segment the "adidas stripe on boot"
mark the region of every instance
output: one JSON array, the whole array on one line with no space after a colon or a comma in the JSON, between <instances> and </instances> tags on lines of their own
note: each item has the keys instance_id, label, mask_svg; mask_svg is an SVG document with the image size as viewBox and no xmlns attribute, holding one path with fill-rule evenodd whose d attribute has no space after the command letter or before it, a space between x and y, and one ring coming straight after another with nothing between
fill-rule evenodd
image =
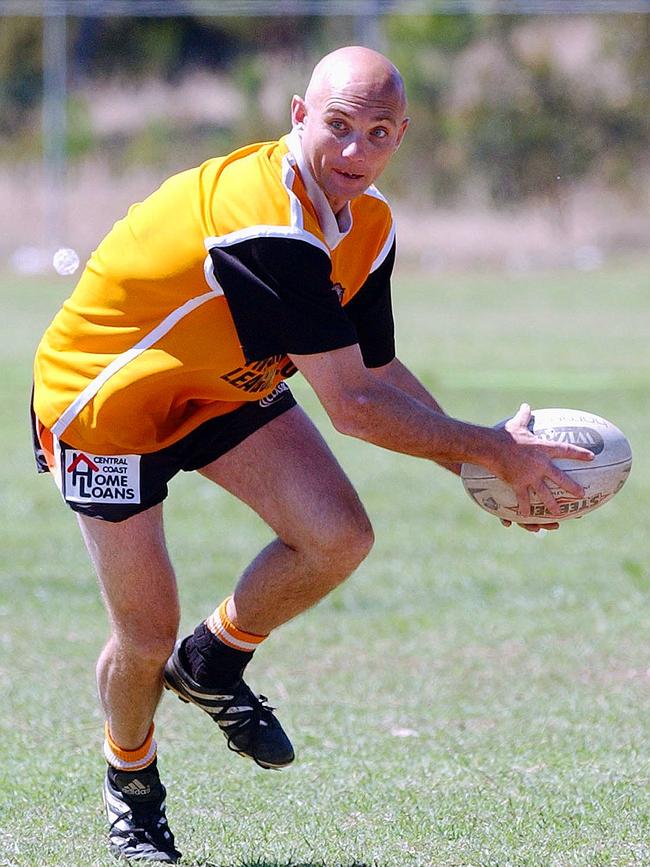
<instances>
[{"instance_id":1,"label":"adidas stripe on boot","mask_svg":"<svg viewBox=\"0 0 650 867\"><path fill-rule=\"evenodd\" d=\"M121 859L174 863L181 857L181 853L175 848L173 835L168 826L165 811L166 790L162 785L155 762L141 771L119 771L109 765L104 784L103 795L109 826L109 847L112 854Z\"/></svg>"},{"instance_id":2,"label":"adidas stripe on boot","mask_svg":"<svg viewBox=\"0 0 650 867\"><path fill-rule=\"evenodd\" d=\"M203 687L192 678L184 662L183 643L181 639L177 644L165 667L164 678L166 688L175 692L182 701L196 705L213 719L221 729L230 749L245 757L253 759L261 768L274 769L285 767L294 760L294 751L291 743L264 696L256 697L242 679L226 692L218 692L216 687Z\"/></svg>"}]
</instances>

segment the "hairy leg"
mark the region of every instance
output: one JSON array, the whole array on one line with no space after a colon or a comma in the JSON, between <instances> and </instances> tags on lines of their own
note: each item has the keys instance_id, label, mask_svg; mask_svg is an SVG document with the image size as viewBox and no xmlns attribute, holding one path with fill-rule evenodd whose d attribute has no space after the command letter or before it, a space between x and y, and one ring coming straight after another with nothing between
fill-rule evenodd
<instances>
[{"instance_id":1,"label":"hairy leg","mask_svg":"<svg viewBox=\"0 0 650 867\"><path fill-rule=\"evenodd\" d=\"M277 534L277 538L262 551L241 576L235 589L232 615L241 629L256 634L265 634L310 607L350 575L368 553L373 543L372 527L354 488L316 428L299 407L294 407L253 434L238 446L200 471L205 476L233 494L253 508Z\"/></svg>"},{"instance_id":2,"label":"hairy leg","mask_svg":"<svg viewBox=\"0 0 650 867\"><path fill-rule=\"evenodd\" d=\"M173 648L179 622L179 608L175 575L166 549L162 519L162 504L119 523L111 523L78 515L81 531L100 583L111 626L111 634L100 656L97 666L98 690L112 737L123 749L137 749L145 740L161 695L163 667Z\"/></svg>"}]
</instances>

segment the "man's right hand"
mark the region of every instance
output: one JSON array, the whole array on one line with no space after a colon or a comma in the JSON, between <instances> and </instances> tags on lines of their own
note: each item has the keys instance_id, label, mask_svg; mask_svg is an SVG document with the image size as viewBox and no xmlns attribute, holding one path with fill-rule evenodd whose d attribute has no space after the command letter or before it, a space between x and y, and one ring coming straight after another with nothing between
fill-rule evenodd
<instances>
[{"instance_id":1,"label":"man's right hand","mask_svg":"<svg viewBox=\"0 0 650 867\"><path fill-rule=\"evenodd\" d=\"M566 443L555 443L537 438L528 427L532 415L530 406L524 402L512 419L507 422L504 429L504 437L509 437L510 442L505 442L503 451L497 458L493 471L513 489L517 498L517 511L521 516L530 515L531 493L536 494L552 515L561 515L560 505L553 495L550 483L577 497L585 496L581 485L554 463L552 459L565 459L589 462L595 457L588 449Z\"/></svg>"}]
</instances>

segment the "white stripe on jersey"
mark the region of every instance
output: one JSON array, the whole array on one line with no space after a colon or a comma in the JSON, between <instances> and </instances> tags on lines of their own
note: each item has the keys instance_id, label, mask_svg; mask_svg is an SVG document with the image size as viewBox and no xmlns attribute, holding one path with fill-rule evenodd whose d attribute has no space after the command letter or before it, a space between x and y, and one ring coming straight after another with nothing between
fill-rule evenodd
<instances>
[{"instance_id":1,"label":"white stripe on jersey","mask_svg":"<svg viewBox=\"0 0 650 867\"><path fill-rule=\"evenodd\" d=\"M379 268L389 253L395 240L395 224L393 220L391 223L391 228L389 234L383 247L379 254L373 262L369 273L372 273Z\"/></svg>"},{"instance_id":2,"label":"white stripe on jersey","mask_svg":"<svg viewBox=\"0 0 650 867\"><path fill-rule=\"evenodd\" d=\"M330 252L327 246L314 235L306 230L293 226L269 225L256 225L231 232L223 236L214 236L204 239L204 245L208 251L215 247L224 248L248 240L256 238L293 238L310 244L320 249L329 256Z\"/></svg>"},{"instance_id":3,"label":"white stripe on jersey","mask_svg":"<svg viewBox=\"0 0 650 867\"><path fill-rule=\"evenodd\" d=\"M293 191L293 184L295 180L295 172L293 168L295 161L291 154L287 153L282 160L282 182L288 193L290 202L292 227L293 226L299 229L304 229L302 206L298 198Z\"/></svg>"},{"instance_id":4,"label":"white stripe on jersey","mask_svg":"<svg viewBox=\"0 0 650 867\"><path fill-rule=\"evenodd\" d=\"M95 397L102 386L117 372L152 346L175 326L183 318L206 302L214 299L218 294L212 290L207 293L190 299L171 313L150 332L130 349L120 354L96 377L88 385L67 408L52 427L52 433L59 438L66 429L91 399Z\"/></svg>"}]
</instances>

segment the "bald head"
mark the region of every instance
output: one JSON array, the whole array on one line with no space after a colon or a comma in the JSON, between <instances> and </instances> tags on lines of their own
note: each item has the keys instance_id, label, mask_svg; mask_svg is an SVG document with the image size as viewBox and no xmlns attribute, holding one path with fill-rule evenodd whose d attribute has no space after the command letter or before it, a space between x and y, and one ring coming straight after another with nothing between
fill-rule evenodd
<instances>
[{"instance_id":1,"label":"bald head","mask_svg":"<svg viewBox=\"0 0 650 867\"><path fill-rule=\"evenodd\" d=\"M350 201L363 193L380 175L399 146L407 127L405 90L401 76L393 64L378 52L359 46L348 46L328 54L315 67L304 97L294 96L292 103L292 120L294 129L300 138L305 162L336 215Z\"/></svg>"},{"instance_id":2,"label":"bald head","mask_svg":"<svg viewBox=\"0 0 650 867\"><path fill-rule=\"evenodd\" d=\"M399 71L385 56L374 50L360 46L346 46L332 52L321 59L314 69L305 94L305 101L309 104L318 103L328 92L355 93L370 103L388 101L404 114L406 110L406 100L404 84Z\"/></svg>"}]
</instances>

